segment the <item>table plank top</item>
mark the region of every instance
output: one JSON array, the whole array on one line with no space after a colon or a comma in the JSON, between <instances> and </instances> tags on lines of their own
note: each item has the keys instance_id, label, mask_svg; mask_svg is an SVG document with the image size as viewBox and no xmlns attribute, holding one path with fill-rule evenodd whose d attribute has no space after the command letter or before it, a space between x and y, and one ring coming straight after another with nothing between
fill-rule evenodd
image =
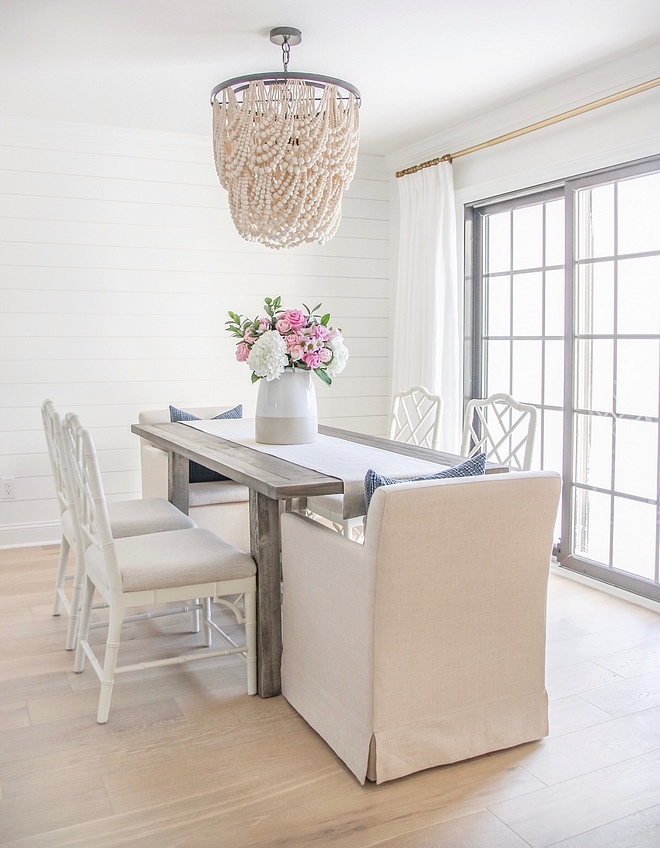
<instances>
[{"instance_id":1,"label":"table plank top","mask_svg":"<svg viewBox=\"0 0 660 848\"><path fill-rule=\"evenodd\" d=\"M343 493L343 481L291 462L203 432L179 422L163 424L133 424L130 431L165 450L173 450L182 455L257 491L273 499L283 499L328 494Z\"/></svg>"},{"instance_id":2,"label":"table plank top","mask_svg":"<svg viewBox=\"0 0 660 848\"><path fill-rule=\"evenodd\" d=\"M318 430L321 434L362 444L388 451L393 452L450 467L454 467L464 462L466 457L417 445L412 445L385 438L323 425L319 425ZM508 466L497 463L487 462L486 467L486 473L505 473L511 471Z\"/></svg>"},{"instance_id":3,"label":"table plank top","mask_svg":"<svg viewBox=\"0 0 660 848\"><path fill-rule=\"evenodd\" d=\"M132 432L165 450L171 450L274 499L281 499L343 493L344 484L342 480L280 458L190 427L181 422L160 424L136 424L131 427ZM466 458L457 455L347 430L321 425L318 432L324 435L370 446L451 467L461 464ZM486 473L501 473L509 470L507 466L488 463Z\"/></svg>"}]
</instances>

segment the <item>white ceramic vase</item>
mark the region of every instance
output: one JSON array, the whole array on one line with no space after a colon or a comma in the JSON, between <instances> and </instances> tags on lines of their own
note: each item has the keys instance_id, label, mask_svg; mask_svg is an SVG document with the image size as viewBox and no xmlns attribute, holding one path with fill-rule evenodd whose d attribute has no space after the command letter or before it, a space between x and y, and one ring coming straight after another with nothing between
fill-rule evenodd
<instances>
[{"instance_id":1,"label":"white ceramic vase","mask_svg":"<svg viewBox=\"0 0 660 848\"><path fill-rule=\"evenodd\" d=\"M269 382L264 379L259 380L256 411L255 436L257 442L265 444L306 444L316 441L318 429L317 404L312 372L300 369L286 369L278 379Z\"/></svg>"}]
</instances>

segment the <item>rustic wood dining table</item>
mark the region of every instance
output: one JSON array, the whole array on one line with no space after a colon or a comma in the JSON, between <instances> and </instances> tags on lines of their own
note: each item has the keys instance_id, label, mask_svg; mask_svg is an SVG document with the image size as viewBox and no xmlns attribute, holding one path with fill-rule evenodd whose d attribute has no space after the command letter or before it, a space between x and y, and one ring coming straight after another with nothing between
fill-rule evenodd
<instances>
[{"instance_id":1,"label":"rustic wood dining table","mask_svg":"<svg viewBox=\"0 0 660 848\"><path fill-rule=\"evenodd\" d=\"M257 565L257 683L259 696L266 698L281 693L280 669L282 645L281 624L281 555L280 514L285 509L304 505L304 499L318 495L343 493L343 480L180 423L164 424L134 424L131 431L169 453L169 501L188 514L189 461L194 461L249 487L250 552ZM445 466L454 466L464 461L465 457L328 426L319 426L319 433L334 438L388 451ZM507 471L506 467L488 464L487 473Z\"/></svg>"}]
</instances>

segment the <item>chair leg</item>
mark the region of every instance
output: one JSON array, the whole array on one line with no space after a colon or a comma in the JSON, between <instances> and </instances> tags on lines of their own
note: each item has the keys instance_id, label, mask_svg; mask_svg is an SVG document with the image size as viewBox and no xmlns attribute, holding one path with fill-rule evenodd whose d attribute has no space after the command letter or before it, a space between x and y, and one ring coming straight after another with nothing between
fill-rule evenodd
<instances>
[{"instance_id":1,"label":"chair leg","mask_svg":"<svg viewBox=\"0 0 660 848\"><path fill-rule=\"evenodd\" d=\"M211 620L212 608L211 598L203 598L203 608L204 606L202 621L203 647L212 647L212 629L207 622Z\"/></svg>"},{"instance_id":2,"label":"chair leg","mask_svg":"<svg viewBox=\"0 0 660 848\"><path fill-rule=\"evenodd\" d=\"M94 589L94 585L89 578L85 578L80 622L78 630L78 639L74 663L74 673L82 673L84 669L85 654L80 642L87 641L89 633L89 626L92 608Z\"/></svg>"},{"instance_id":3,"label":"chair leg","mask_svg":"<svg viewBox=\"0 0 660 848\"><path fill-rule=\"evenodd\" d=\"M256 592L250 592L244 594L245 614L245 623L247 654L247 683L248 695L257 695L257 646L256 623Z\"/></svg>"},{"instance_id":4,"label":"chair leg","mask_svg":"<svg viewBox=\"0 0 660 848\"><path fill-rule=\"evenodd\" d=\"M200 633L200 613L199 609L196 609L191 612L192 618L192 633ZM195 604L200 604L200 599L198 598L191 602Z\"/></svg>"},{"instance_id":5,"label":"chair leg","mask_svg":"<svg viewBox=\"0 0 660 848\"><path fill-rule=\"evenodd\" d=\"M66 650L73 650L76 646L76 639L80 616L81 605L83 589L85 581L85 570L84 561L81 563L77 557L74 576L69 618L66 641Z\"/></svg>"},{"instance_id":6,"label":"chair leg","mask_svg":"<svg viewBox=\"0 0 660 848\"><path fill-rule=\"evenodd\" d=\"M53 616L60 616L61 600L59 590L64 587L67 564L70 547L68 540L62 536L55 591L55 596L53 610Z\"/></svg>"},{"instance_id":7,"label":"chair leg","mask_svg":"<svg viewBox=\"0 0 660 848\"><path fill-rule=\"evenodd\" d=\"M118 611L111 606L110 611L109 625L105 656L101 681L101 690L97 718L99 724L107 723L108 718L114 681L118 653L124 616L123 610Z\"/></svg>"}]
</instances>

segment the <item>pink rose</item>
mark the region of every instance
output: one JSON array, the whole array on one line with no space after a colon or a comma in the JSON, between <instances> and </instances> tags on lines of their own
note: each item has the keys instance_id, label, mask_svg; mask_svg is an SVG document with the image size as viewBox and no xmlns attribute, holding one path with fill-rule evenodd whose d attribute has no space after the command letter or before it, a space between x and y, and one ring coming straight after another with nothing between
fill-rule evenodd
<instances>
[{"instance_id":1,"label":"pink rose","mask_svg":"<svg viewBox=\"0 0 660 848\"><path fill-rule=\"evenodd\" d=\"M329 332L329 333L327 337L327 341L330 341L335 339L341 336L340 330L334 329Z\"/></svg>"},{"instance_id":2,"label":"pink rose","mask_svg":"<svg viewBox=\"0 0 660 848\"><path fill-rule=\"evenodd\" d=\"M301 310L288 310L284 312L283 318L288 321L292 328L299 328L304 326L307 322L307 318Z\"/></svg>"},{"instance_id":3,"label":"pink rose","mask_svg":"<svg viewBox=\"0 0 660 848\"><path fill-rule=\"evenodd\" d=\"M249 346L244 342L238 344L236 352L236 359L240 362L244 362L247 360L250 350Z\"/></svg>"},{"instance_id":4,"label":"pink rose","mask_svg":"<svg viewBox=\"0 0 660 848\"><path fill-rule=\"evenodd\" d=\"M317 369L321 363L320 353L315 351L305 352L302 358L306 365L311 369Z\"/></svg>"},{"instance_id":5,"label":"pink rose","mask_svg":"<svg viewBox=\"0 0 660 848\"><path fill-rule=\"evenodd\" d=\"M319 356L321 363L325 363L329 362L332 358L332 351L328 348L324 348L319 351Z\"/></svg>"},{"instance_id":6,"label":"pink rose","mask_svg":"<svg viewBox=\"0 0 660 848\"><path fill-rule=\"evenodd\" d=\"M259 325L257 331L257 333L261 334L271 329L271 324L268 318L263 317L259 319Z\"/></svg>"},{"instance_id":7,"label":"pink rose","mask_svg":"<svg viewBox=\"0 0 660 848\"><path fill-rule=\"evenodd\" d=\"M295 333L291 333L285 337L285 342L289 350L295 346L300 344L300 341L298 337Z\"/></svg>"},{"instance_id":8,"label":"pink rose","mask_svg":"<svg viewBox=\"0 0 660 848\"><path fill-rule=\"evenodd\" d=\"M327 328L323 325L316 325L314 328L313 333L316 338L322 341L324 341L328 339L329 332Z\"/></svg>"},{"instance_id":9,"label":"pink rose","mask_svg":"<svg viewBox=\"0 0 660 848\"><path fill-rule=\"evenodd\" d=\"M280 318L276 323L276 329L283 335L289 332L292 328L291 323L285 318Z\"/></svg>"},{"instance_id":10,"label":"pink rose","mask_svg":"<svg viewBox=\"0 0 660 848\"><path fill-rule=\"evenodd\" d=\"M304 354L304 351L302 346L298 344L295 344L289 348L289 353L293 361L298 361L302 359Z\"/></svg>"},{"instance_id":11,"label":"pink rose","mask_svg":"<svg viewBox=\"0 0 660 848\"><path fill-rule=\"evenodd\" d=\"M244 341L249 344L253 344L255 340L256 342L256 337L253 332L251 328L248 328L244 334Z\"/></svg>"}]
</instances>

